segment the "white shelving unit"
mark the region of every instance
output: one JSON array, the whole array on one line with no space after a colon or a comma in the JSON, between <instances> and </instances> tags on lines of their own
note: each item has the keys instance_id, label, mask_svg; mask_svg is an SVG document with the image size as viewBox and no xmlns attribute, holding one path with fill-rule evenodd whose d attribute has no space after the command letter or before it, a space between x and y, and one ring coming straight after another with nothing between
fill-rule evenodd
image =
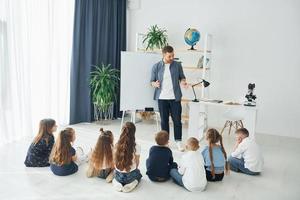
<instances>
[{"instance_id":1,"label":"white shelving unit","mask_svg":"<svg viewBox=\"0 0 300 200\"><path fill-rule=\"evenodd\" d=\"M188 83L195 84L202 81L202 79L206 80L206 81L210 82L210 70L212 66L212 34L205 34L204 40L203 49L191 50L185 50L175 49L175 57L180 59L178 60L182 62L183 69ZM187 89L182 88L183 97L182 98L182 105L183 109L182 114L182 121L186 123L189 119L188 112L189 114L189 103L194 99L194 95L191 86ZM205 88L200 85L194 87L197 99L202 98L208 98L209 94L209 87ZM203 66L199 66L201 58L202 58L203 62L202 62ZM210 60L208 62L204 62L204 61L208 59Z\"/></svg>"}]
</instances>

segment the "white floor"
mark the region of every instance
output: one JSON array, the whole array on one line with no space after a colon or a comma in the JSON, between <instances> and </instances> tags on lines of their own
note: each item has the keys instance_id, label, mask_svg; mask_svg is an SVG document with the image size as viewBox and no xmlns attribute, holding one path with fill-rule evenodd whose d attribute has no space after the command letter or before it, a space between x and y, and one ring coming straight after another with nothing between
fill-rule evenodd
<instances>
[{"instance_id":1,"label":"white floor","mask_svg":"<svg viewBox=\"0 0 300 200\"><path fill-rule=\"evenodd\" d=\"M67 177L60 177L54 176L48 168L26 168L23 164L27 149L31 141L31 138L11 144L0 147L0 200L17 199L82 199L86 200L91 199L128 199L132 200L137 199L166 199L171 199L186 200L199 199L203 200L208 199L212 200L229 199L241 199L245 200L262 199L283 199L287 200L294 199L300 200L300 161L299 157L300 153L300 139L257 134L257 141L261 146L265 160L265 172L260 176L254 177L232 172L228 177L227 175L221 183L209 183L206 191L202 192L191 193L169 181L165 183L151 183L145 174L145 161L147 157L150 146L154 144L153 135L155 132L156 127L154 123L145 122L137 124L137 131L136 135L138 143L142 146L141 162L140 167L143 177L141 183L136 190L127 194L114 191L111 184L106 184L103 180L96 178L86 178L85 174L86 164L80 167L79 171L75 174ZM84 149L88 149L95 144L98 135L98 131L101 125L97 124L85 124L72 125L76 130L77 138L76 145L82 146ZM115 121L111 124L102 127L112 130L117 140L119 135L120 121ZM225 133L224 143L227 152L230 153L234 142L234 135L227 136ZM180 152L173 150L175 161L180 158ZM183 131L185 139L187 131L185 127ZM202 149L206 141L201 141ZM173 141L171 141L173 148L174 149Z\"/></svg>"}]
</instances>

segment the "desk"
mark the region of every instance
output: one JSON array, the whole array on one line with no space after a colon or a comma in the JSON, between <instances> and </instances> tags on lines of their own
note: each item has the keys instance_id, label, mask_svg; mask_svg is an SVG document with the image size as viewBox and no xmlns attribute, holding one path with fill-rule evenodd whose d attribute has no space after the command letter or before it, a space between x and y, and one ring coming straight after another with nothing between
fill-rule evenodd
<instances>
[{"instance_id":1,"label":"desk","mask_svg":"<svg viewBox=\"0 0 300 200\"><path fill-rule=\"evenodd\" d=\"M201 101L199 102L189 102L189 118L188 137L194 137L200 139L202 139L205 133L204 132L206 128L207 124L207 121L206 121L209 116L207 114L207 107L210 106L218 107L223 108L240 108L245 110L245 115L243 121L244 126L249 132L249 136L250 138L254 138L255 136L256 122L257 111L257 107L252 107L241 105L230 105L222 103L214 103Z\"/></svg>"}]
</instances>

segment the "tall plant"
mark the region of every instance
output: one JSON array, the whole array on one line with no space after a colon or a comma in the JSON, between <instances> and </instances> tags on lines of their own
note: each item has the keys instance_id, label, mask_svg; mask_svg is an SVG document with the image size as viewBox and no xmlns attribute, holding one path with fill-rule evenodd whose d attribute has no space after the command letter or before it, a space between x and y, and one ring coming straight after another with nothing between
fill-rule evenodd
<instances>
[{"instance_id":1,"label":"tall plant","mask_svg":"<svg viewBox=\"0 0 300 200\"><path fill-rule=\"evenodd\" d=\"M102 112L108 112L108 111L112 104L116 99L116 91L118 87L118 83L120 79L119 70L115 69L112 68L110 64L106 65L102 63L102 65L94 66L94 70L90 74L90 85L93 104Z\"/></svg>"},{"instance_id":2,"label":"tall plant","mask_svg":"<svg viewBox=\"0 0 300 200\"><path fill-rule=\"evenodd\" d=\"M144 38L143 43L147 43L146 51L147 50L149 49L152 50L156 48L161 49L165 46L167 45L167 36L166 32L168 32L164 29L159 28L157 25L154 25L149 28L147 33Z\"/></svg>"}]
</instances>

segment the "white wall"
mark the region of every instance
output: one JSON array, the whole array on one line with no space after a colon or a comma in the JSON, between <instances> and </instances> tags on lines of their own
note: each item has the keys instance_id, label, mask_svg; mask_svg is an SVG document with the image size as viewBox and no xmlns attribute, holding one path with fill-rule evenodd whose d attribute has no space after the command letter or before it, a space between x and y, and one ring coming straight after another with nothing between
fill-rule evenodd
<instances>
[{"instance_id":1,"label":"white wall","mask_svg":"<svg viewBox=\"0 0 300 200\"><path fill-rule=\"evenodd\" d=\"M155 24L168 29L169 43L176 48L187 48L183 39L183 34L188 27L195 27L203 33L208 32L214 34L214 58L213 63L214 69L211 73L211 81L210 94L212 98L235 99L246 95L248 82L255 82L259 105L257 132L285 136L300 137L300 132L298 126L300 122L300 49L300 1L296 0L140 0L140 8L135 10L128 9L128 50L135 50L135 33L140 32L146 32L149 26ZM221 122L216 115L214 122L214 126L221 126Z\"/></svg>"}]
</instances>

